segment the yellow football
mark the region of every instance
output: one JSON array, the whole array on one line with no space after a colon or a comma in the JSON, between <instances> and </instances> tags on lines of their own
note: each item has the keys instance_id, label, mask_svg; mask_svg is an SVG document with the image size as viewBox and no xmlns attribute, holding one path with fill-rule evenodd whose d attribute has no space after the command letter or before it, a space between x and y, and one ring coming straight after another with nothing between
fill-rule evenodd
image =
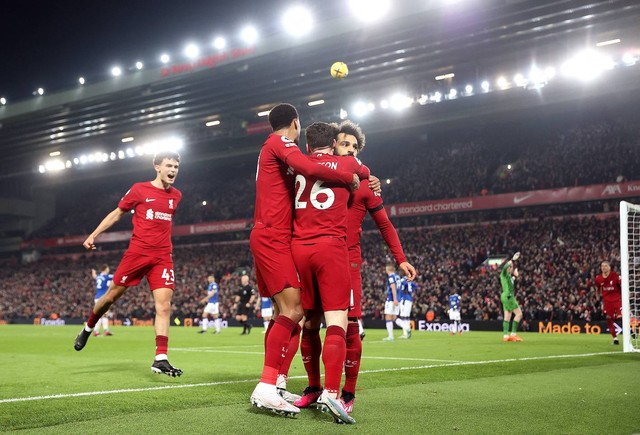
<instances>
[{"instance_id":1,"label":"yellow football","mask_svg":"<svg viewBox=\"0 0 640 435\"><path fill-rule=\"evenodd\" d=\"M330 71L332 77L339 80L343 79L347 76L349 71L346 63L339 61L332 64Z\"/></svg>"}]
</instances>

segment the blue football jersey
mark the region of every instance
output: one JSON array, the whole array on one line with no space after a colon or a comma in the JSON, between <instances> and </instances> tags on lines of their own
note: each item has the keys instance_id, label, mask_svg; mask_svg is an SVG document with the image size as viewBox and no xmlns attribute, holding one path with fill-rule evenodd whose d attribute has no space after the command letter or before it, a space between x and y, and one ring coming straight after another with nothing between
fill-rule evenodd
<instances>
[{"instance_id":1,"label":"blue football jersey","mask_svg":"<svg viewBox=\"0 0 640 435\"><path fill-rule=\"evenodd\" d=\"M450 309L457 311L460 311L460 306L461 302L460 297L457 293L449 296Z\"/></svg>"},{"instance_id":2,"label":"blue football jersey","mask_svg":"<svg viewBox=\"0 0 640 435\"><path fill-rule=\"evenodd\" d=\"M98 299L104 295L107 291L110 285L113 278L113 274L100 273L96 277L96 292L95 299Z\"/></svg>"},{"instance_id":3,"label":"blue football jersey","mask_svg":"<svg viewBox=\"0 0 640 435\"><path fill-rule=\"evenodd\" d=\"M393 301L393 296L391 286L394 283L396 287L396 296L398 301L400 301L401 285L401 279L397 274L393 273L387 276L386 291L387 289L387 301Z\"/></svg>"},{"instance_id":4,"label":"blue football jersey","mask_svg":"<svg viewBox=\"0 0 640 435\"><path fill-rule=\"evenodd\" d=\"M210 297L208 302L211 303L218 303L219 288L217 283L213 282L214 283L210 283L207 289L208 292L215 291L215 293Z\"/></svg>"},{"instance_id":5,"label":"blue football jersey","mask_svg":"<svg viewBox=\"0 0 640 435\"><path fill-rule=\"evenodd\" d=\"M261 300L261 309L265 309L272 308L272 302L271 298L267 297L262 297Z\"/></svg>"},{"instance_id":6,"label":"blue football jersey","mask_svg":"<svg viewBox=\"0 0 640 435\"><path fill-rule=\"evenodd\" d=\"M401 301L406 301L413 302L413 294L417 289L417 284L413 281L408 281L404 276L401 280L401 295L399 299Z\"/></svg>"}]
</instances>

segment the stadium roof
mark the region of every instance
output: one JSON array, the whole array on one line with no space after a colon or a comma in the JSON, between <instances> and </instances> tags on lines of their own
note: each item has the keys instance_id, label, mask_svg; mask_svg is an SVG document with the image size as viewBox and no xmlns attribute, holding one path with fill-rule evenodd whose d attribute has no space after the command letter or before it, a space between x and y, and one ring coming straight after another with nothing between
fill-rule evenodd
<instances>
[{"instance_id":1,"label":"stadium roof","mask_svg":"<svg viewBox=\"0 0 640 435\"><path fill-rule=\"evenodd\" d=\"M93 150L111 154L123 149L122 138L135 137L135 144L177 134L193 149L197 149L201 160L255 149L256 139L250 133L263 131L265 118L256 115L283 100L299 106L304 126L313 119L338 120L341 111L360 98L378 101L393 92L400 92L413 98L454 87L460 92L468 82L478 88L483 80L494 80L498 75L526 71L534 64L542 66L562 61L577 51L604 41L618 39L623 42L605 50L639 49L640 3L633 0L554 1L460 0L452 10L446 1L406 0L379 23L362 23L345 14L318 23L314 32L299 39L280 33L258 41L255 46L230 47L225 51L204 53L192 63L179 63L155 69L129 72L102 82L0 106L0 148L5 156L0 167L1 178L13 178L36 173L39 162L53 152L60 152L64 159ZM425 108L384 127L425 124L457 116L471 116L530 102L517 103L518 92L509 96L480 96L473 102L453 101L445 108ZM639 90L637 67L622 75L615 86L594 88L579 94ZM329 66L338 59L349 64L350 74L346 80L336 81L329 76ZM556 86L554 93L547 92L548 102L571 97L572 89L560 91ZM435 80L436 76L454 72L455 78ZM325 104L309 107L307 103L323 99ZM206 127L205 122L220 121L215 127Z\"/></svg>"}]
</instances>

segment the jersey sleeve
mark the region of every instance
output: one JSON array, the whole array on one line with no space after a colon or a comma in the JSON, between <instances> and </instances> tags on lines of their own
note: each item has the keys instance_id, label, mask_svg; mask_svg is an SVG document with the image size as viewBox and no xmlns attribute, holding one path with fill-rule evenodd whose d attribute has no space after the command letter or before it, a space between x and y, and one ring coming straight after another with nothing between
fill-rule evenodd
<instances>
[{"instance_id":1,"label":"jersey sleeve","mask_svg":"<svg viewBox=\"0 0 640 435\"><path fill-rule=\"evenodd\" d=\"M346 162L348 162L347 170L354 173L362 180L368 179L370 175L370 171L368 167L361 162L360 160L355 157L347 157Z\"/></svg>"},{"instance_id":2,"label":"jersey sleeve","mask_svg":"<svg viewBox=\"0 0 640 435\"><path fill-rule=\"evenodd\" d=\"M396 230L389 218L383 206L382 208L382 200L380 200L380 206L373 213L370 209L370 213L380 232L396 261L399 264L407 261L406 257Z\"/></svg>"},{"instance_id":3,"label":"jersey sleeve","mask_svg":"<svg viewBox=\"0 0 640 435\"><path fill-rule=\"evenodd\" d=\"M338 182L348 185L353 181L353 177L352 173L342 170L337 171L323 165L320 165L312 161L295 146L296 151L288 153L286 157L282 160L297 172L309 177L315 178L330 182Z\"/></svg>"},{"instance_id":4,"label":"jersey sleeve","mask_svg":"<svg viewBox=\"0 0 640 435\"><path fill-rule=\"evenodd\" d=\"M125 193L125 194L118 204L118 208L126 212L132 210L140 201L139 194L139 190L135 184Z\"/></svg>"}]
</instances>

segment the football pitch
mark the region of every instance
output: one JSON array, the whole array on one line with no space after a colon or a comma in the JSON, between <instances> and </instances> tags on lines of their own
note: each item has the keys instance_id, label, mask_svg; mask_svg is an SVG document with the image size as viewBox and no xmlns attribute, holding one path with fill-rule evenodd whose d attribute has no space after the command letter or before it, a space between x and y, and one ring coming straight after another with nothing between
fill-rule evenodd
<instances>
[{"instance_id":1,"label":"football pitch","mask_svg":"<svg viewBox=\"0 0 640 435\"><path fill-rule=\"evenodd\" d=\"M248 399L259 377L263 359L263 333L256 327L249 336L241 336L239 328L224 329L220 335L197 334L197 328L172 327L169 354L171 363L185 371L180 379L151 373L154 339L152 327L117 327L112 337L91 337L84 351L76 352L72 343L81 326L48 327L25 325L4 325L0 327L0 432L18 431L30 433L200 433L295 434L301 433L424 434L627 434L640 432L640 354L623 354L620 346L612 346L610 336L523 334L524 343L502 343L500 332L472 332L461 335L415 331L411 340L397 339L393 342L383 342L386 331L369 329L363 344L363 357L353 416L357 422L355 426L336 425L330 416L313 409L304 409L297 418L287 418L257 410L251 406ZM291 366L289 391L300 393L307 384L299 354Z\"/></svg>"}]
</instances>

